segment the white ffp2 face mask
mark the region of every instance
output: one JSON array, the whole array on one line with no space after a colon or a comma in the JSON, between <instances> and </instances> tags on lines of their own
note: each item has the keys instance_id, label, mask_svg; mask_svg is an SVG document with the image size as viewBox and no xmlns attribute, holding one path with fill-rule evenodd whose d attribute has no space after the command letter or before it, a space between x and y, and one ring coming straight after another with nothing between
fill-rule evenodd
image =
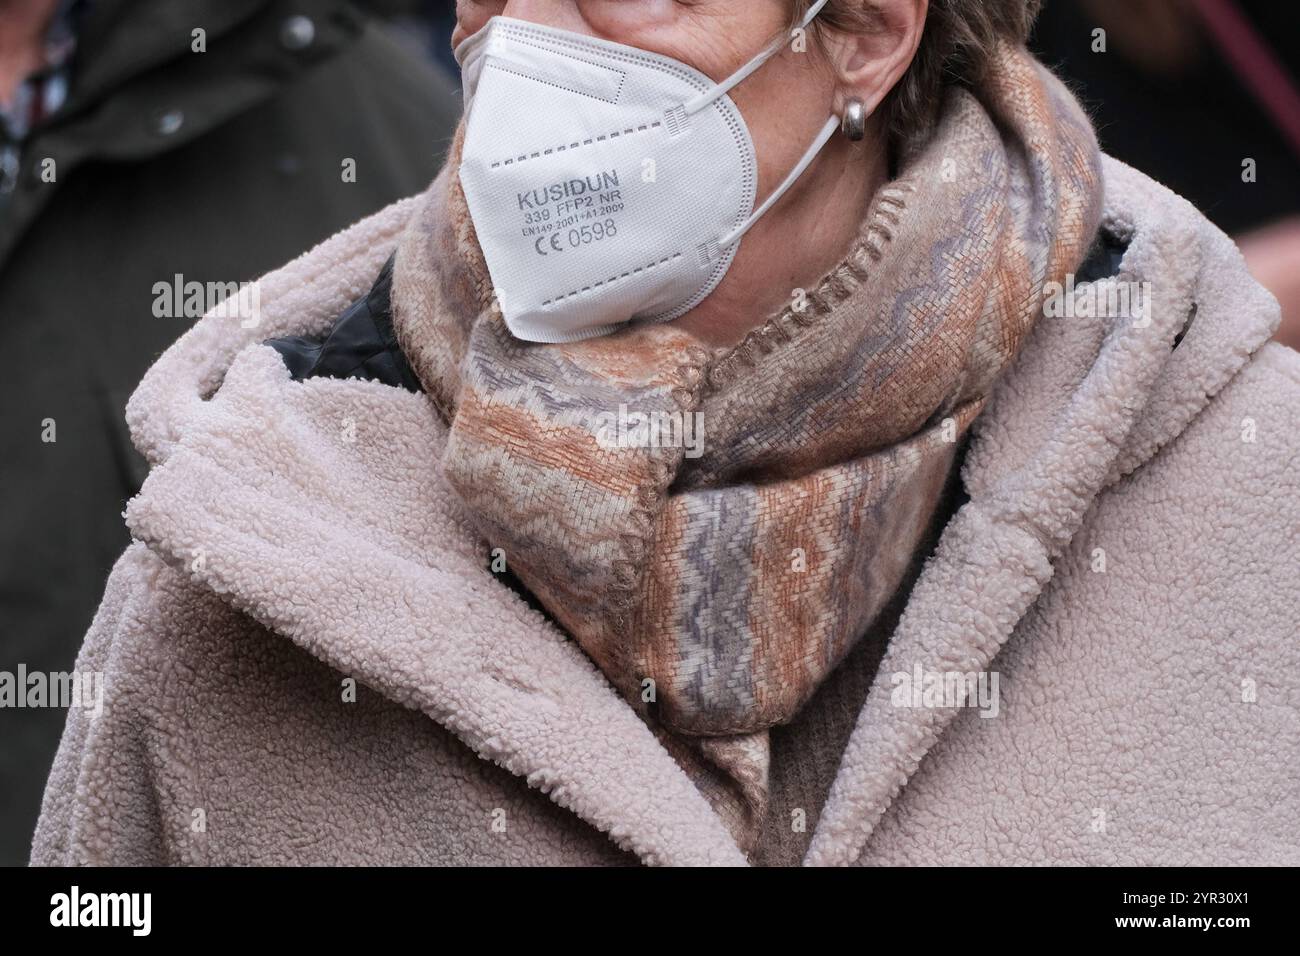
<instances>
[{"instance_id":1,"label":"white ffp2 face mask","mask_svg":"<svg viewBox=\"0 0 1300 956\"><path fill-rule=\"evenodd\" d=\"M832 135L839 122L832 117L788 177L758 209L754 209L757 169L750 132L727 92L783 48L784 40L772 44L722 84L674 59L621 44L497 16L455 50L462 69L467 127L459 175L474 226L509 330L525 342L567 342L608 334L629 321L663 322L682 316L709 295L728 271L741 237L794 183ZM803 21L807 27L827 0L818 0Z\"/></svg>"}]
</instances>

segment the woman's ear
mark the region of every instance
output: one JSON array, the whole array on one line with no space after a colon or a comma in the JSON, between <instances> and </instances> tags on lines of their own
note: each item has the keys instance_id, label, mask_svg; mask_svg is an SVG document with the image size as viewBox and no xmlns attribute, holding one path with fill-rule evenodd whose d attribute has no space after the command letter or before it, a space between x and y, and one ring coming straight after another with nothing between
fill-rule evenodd
<instances>
[{"instance_id":1,"label":"woman's ear","mask_svg":"<svg viewBox=\"0 0 1300 956\"><path fill-rule=\"evenodd\" d=\"M866 29L849 32L828 29L825 34L826 46L837 80L834 109L841 114L849 98L861 100L870 116L879 105L905 74L918 48L928 12L929 0L870 0ZM865 5L867 0L857 0Z\"/></svg>"}]
</instances>

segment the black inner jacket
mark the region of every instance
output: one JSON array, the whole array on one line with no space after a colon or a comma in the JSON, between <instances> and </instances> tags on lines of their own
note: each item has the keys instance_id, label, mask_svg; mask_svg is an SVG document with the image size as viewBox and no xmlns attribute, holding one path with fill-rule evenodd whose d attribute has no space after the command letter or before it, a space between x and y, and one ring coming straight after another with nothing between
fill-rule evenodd
<instances>
[{"instance_id":1,"label":"black inner jacket","mask_svg":"<svg viewBox=\"0 0 1300 956\"><path fill-rule=\"evenodd\" d=\"M294 380L316 377L370 380L416 392L424 391L400 347L392 324L391 293L394 256L390 256L370 290L345 310L324 337L289 337L270 339L266 343L281 355ZM1103 231L1098 235L1087 258L1076 274L1076 284L1081 284L1116 275L1126 246ZM554 618L542 604L509 569L499 572L492 568L489 554L488 566L498 578L536 610L555 623ZM949 517L967 498L954 477L955 489L946 511ZM966 447L964 442L954 464L954 475L958 475Z\"/></svg>"},{"instance_id":2,"label":"black inner jacket","mask_svg":"<svg viewBox=\"0 0 1300 956\"><path fill-rule=\"evenodd\" d=\"M265 343L281 354L295 381L315 377L352 378L371 380L417 392L424 391L400 348L393 328L391 308L391 291L394 256L389 257L369 292L355 302L338 318L330 331L323 337L290 337L271 339ZM1098 234L1085 261L1076 273L1076 284L1080 285L1117 275L1126 245L1103 230Z\"/></svg>"}]
</instances>

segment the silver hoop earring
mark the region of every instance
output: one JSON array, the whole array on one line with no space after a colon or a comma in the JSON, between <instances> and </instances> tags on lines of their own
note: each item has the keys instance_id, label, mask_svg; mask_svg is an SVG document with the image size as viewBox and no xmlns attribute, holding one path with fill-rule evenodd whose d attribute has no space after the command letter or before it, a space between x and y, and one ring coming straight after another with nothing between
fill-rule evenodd
<instances>
[{"instance_id":1,"label":"silver hoop earring","mask_svg":"<svg viewBox=\"0 0 1300 956\"><path fill-rule=\"evenodd\" d=\"M864 138L867 113L865 106L862 100L855 98L848 100L842 118L841 131L849 140L855 142L860 141Z\"/></svg>"}]
</instances>

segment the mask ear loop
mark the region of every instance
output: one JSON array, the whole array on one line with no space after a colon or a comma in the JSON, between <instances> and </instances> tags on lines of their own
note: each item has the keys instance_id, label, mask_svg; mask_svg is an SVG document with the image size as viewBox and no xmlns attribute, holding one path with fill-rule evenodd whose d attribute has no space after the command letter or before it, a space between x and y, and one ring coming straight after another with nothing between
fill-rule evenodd
<instances>
[{"instance_id":1,"label":"mask ear loop","mask_svg":"<svg viewBox=\"0 0 1300 956\"><path fill-rule=\"evenodd\" d=\"M740 240L745 234L794 184L807 169L840 125L839 118L831 117L787 177L743 223L719 239L705 243L698 250L702 266L707 266L719 258L722 251ZM688 117L709 106L755 72L783 48L788 40L782 36L725 80L669 112L669 131L686 128ZM806 29L819 14L829 0L818 0L809 8L798 29Z\"/></svg>"},{"instance_id":2,"label":"mask ear loop","mask_svg":"<svg viewBox=\"0 0 1300 956\"><path fill-rule=\"evenodd\" d=\"M752 214L744 223L713 243L708 244L710 251L716 248L718 252L729 247L741 239L772 206L784 196L806 170L840 126L841 121L836 117L831 117L819 133L809 148L784 180Z\"/></svg>"},{"instance_id":3,"label":"mask ear loop","mask_svg":"<svg viewBox=\"0 0 1300 956\"><path fill-rule=\"evenodd\" d=\"M680 107L685 116L693 115L714 102L746 79L780 51L786 45L787 39L782 37L776 40L765 50L753 58L725 80L688 101ZM817 0L802 19L799 29L806 29L817 16L829 0Z\"/></svg>"}]
</instances>

